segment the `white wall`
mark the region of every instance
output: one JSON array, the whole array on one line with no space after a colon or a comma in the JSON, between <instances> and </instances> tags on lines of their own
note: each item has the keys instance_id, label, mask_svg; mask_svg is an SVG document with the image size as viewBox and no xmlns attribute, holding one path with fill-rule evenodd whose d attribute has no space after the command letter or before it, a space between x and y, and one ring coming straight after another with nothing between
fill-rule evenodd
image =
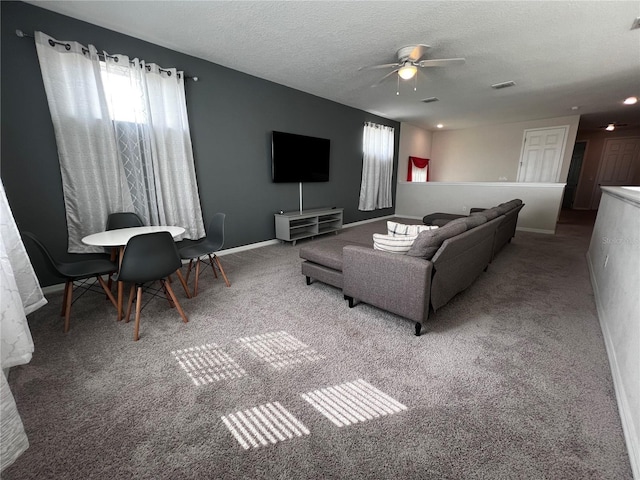
<instances>
[{"instance_id":1,"label":"white wall","mask_svg":"<svg viewBox=\"0 0 640 480\"><path fill-rule=\"evenodd\" d=\"M439 182L413 183L404 181L398 184L396 194L396 215L414 218L421 218L427 214L439 212L462 214L468 214L471 207L488 208L519 197L525 204L519 214L517 230L554 234L565 184L529 183L487 183L477 182L457 183Z\"/></svg>"},{"instance_id":2,"label":"white wall","mask_svg":"<svg viewBox=\"0 0 640 480\"><path fill-rule=\"evenodd\" d=\"M560 182L565 182L569 168L580 116L570 116L523 122L484 126L468 129L434 132L431 149L431 180L449 182L479 182L516 181L525 129L552 127L569 125L569 129L563 161L560 173Z\"/></svg>"},{"instance_id":3,"label":"white wall","mask_svg":"<svg viewBox=\"0 0 640 480\"><path fill-rule=\"evenodd\" d=\"M407 177L408 165L408 156L414 156L424 158L430 158L431 152L432 136L432 132L419 128L407 123L401 123L400 132L399 148L398 175L397 177L399 181L405 181Z\"/></svg>"},{"instance_id":4,"label":"white wall","mask_svg":"<svg viewBox=\"0 0 640 480\"><path fill-rule=\"evenodd\" d=\"M458 130L429 132L405 123L401 124L399 152L398 183L396 193L396 214L420 219L426 214L438 212L467 214L470 207L490 207L515 198L521 198L526 205L519 214L518 229L544 233L554 233L561 205L565 182L569 168L579 122L579 115L487 126ZM561 183L535 184L516 183L525 129L552 127L570 125L560 175ZM410 155L430 158L430 183L406 183L407 162Z\"/></svg>"},{"instance_id":5,"label":"white wall","mask_svg":"<svg viewBox=\"0 0 640 480\"><path fill-rule=\"evenodd\" d=\"M619 187L604 187L587 257L600 322L611 367L621 418L635 479L640 479L640 357L639 352L640 338L640 186L637 191Z\"/></svg>"}]
</instances>

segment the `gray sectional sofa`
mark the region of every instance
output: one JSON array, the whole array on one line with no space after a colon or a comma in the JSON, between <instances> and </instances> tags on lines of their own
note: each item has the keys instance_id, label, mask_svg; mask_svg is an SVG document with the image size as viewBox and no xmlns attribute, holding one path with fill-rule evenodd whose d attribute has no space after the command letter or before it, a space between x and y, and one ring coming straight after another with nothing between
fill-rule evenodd
<instances>
[{"instance_id":1,"label":"gray sectional sofa","mask_svg":"<svg viewBox=\"0 0 640 480\"><path fill-rule=\"evenodd\" d=\"M499 206L474 212L470 215L443 220L442 216L428 220L436 220L442 224L438 229L420 232L406 254L391 253L373 248L373 233L387 233L387 220L408 224L423 224L418 220L398 218L380 220L342 229L336 236L312 241L300 248L300 256L303 260L301 268L309 285L314 279L341 289L351 308L360 301L399 315L415 322L415 332L418 336L431 308L435 311L473 283L478 276L485 270L499 249L497 239L508 235L512 226L514 231L518 213L522 207L522 201L515 200ZM512 214L515 210L515 221Z\"/></svg>"},{"instance_id":2,"label":"gray sectional sofa","mask_svg":"<svg viewBox=\"0 0 640 480\"><path fill-rule=\"evenodd\" d=\"M521 199L514 199L491 208L472 208L470 211L470 216L481 214L493 218L503 215L504 217L497 229L493 248L492 259L515 235L519 211L525 206ZM453 220L465 217L464 215L459 215L443 213L433 213L423 217L423 223L426 225L443 226Z\"/></svg>"}]
</instances>

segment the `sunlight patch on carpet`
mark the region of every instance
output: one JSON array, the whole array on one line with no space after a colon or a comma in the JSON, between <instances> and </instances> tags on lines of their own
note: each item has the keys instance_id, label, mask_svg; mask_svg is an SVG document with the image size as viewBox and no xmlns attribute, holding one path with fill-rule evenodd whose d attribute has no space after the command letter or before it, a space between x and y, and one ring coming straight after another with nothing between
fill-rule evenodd
<instances>
[{"instance_id":1,"label":"sunlight patch on carpet","mask_svg":"<svg viewBox=\"0 0 640 480\"><path fill-rule=\"evenodd\" d=\"M310 432L304 424L296 418L278 402L265 404L242 411L222 416L221 419L227 428L242 447L246 450L252 448L258 448L310 434Z\"/></svg>"},{"instance_id":2,"label":"sunlight patch on carpet","mask_svg":"<svg viewBox=\"0 0 640 480\"><path fill-rule=\"evenodd\" d=\"M266 333L249 337L240 338L235 341L239 343L253 354L273 367L277 369L283 369L295 366L304 363L316 361L325 358L308 346L285 331Z\"/></svg>"},{"instance_id":3,"label":"sunlight patch on carpet","mask_svg":"<svg viewBox=\"0 0 640 480\"><path fill-rule=\"evenodd\" d=\"M380 417L400 412L408 408L383 392L377 389L362 379L358 380L306 393L301 395L303 399L324 416L337 426L341 427L371 420Z\"/></svg>"},{"instance_id":4,"label":"sunlight patch on carpet","mask_svg":"<svg viewBox=\"0 0 640 480\"><path fill-rule=\"evenodd\" d=\"M205 344L205 345L187 348L170 352L173 354L180 365L192 380L196 386L199 386L223 380L234 379L247 376L247 373L221 348L215 344Z\"/></svg>"}]
</instances>

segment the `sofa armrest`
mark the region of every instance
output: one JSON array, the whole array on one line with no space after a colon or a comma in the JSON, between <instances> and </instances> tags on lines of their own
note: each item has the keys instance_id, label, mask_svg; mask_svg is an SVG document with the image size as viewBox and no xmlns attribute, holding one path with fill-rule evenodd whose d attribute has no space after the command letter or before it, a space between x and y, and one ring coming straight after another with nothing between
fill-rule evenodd
<instances>
[{"instance_id":1,"label":"sofa armrest","mask_svg":"<svg viewBox=\"0 0 640 480\"><path fill-rule=\"evenodd\" d=\"M420 323L427 320L429 309L431 279L433 264L425 259L375 250L369 247L351 245L343 247L343 292L347 297L364 302Z\"/></svg>"},{"instance_id":2,"label":"sofa armrest","mask_svg":"<svg viewBox=\"0 0 640 480\"><path fill-rule=\"evenodd\" d=\"M426 225L444 226L450 221L460 218L465 217L466 215L437 212L427 215L423 217L423 223Z\"/></svg>"}]
</instances>

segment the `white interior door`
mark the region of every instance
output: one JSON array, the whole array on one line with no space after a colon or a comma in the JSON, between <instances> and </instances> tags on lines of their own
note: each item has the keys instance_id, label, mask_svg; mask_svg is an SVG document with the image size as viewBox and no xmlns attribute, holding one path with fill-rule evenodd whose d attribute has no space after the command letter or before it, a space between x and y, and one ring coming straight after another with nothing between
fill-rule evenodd
<instances>
[{"instance_id":1,"label":"white interior door","mask_svg":"<svg viewBox=\"0 0 640 480\"><path fill-rule=\"evenodd\" d=\"M599 169L598 178L592 198L591 209L597 209L601 198L601 186L618 186L631 185L633 181L636 170L640 161L640 138L621 138L617 139L606 139L604 147Z\"/></svg>"},{"instance_id":2,"label":"white interior door","mask_svg":"<svg viewBox=\"0 0 640 480\"><path fill-rule=\"evenodd\" d=\"M559 181L559 175L565 148L568 130L568 126L562 126L549 128L525 130L525 133L517 180L519 182L550 183L554 183Z\"/></svg>"}]
</instances>

